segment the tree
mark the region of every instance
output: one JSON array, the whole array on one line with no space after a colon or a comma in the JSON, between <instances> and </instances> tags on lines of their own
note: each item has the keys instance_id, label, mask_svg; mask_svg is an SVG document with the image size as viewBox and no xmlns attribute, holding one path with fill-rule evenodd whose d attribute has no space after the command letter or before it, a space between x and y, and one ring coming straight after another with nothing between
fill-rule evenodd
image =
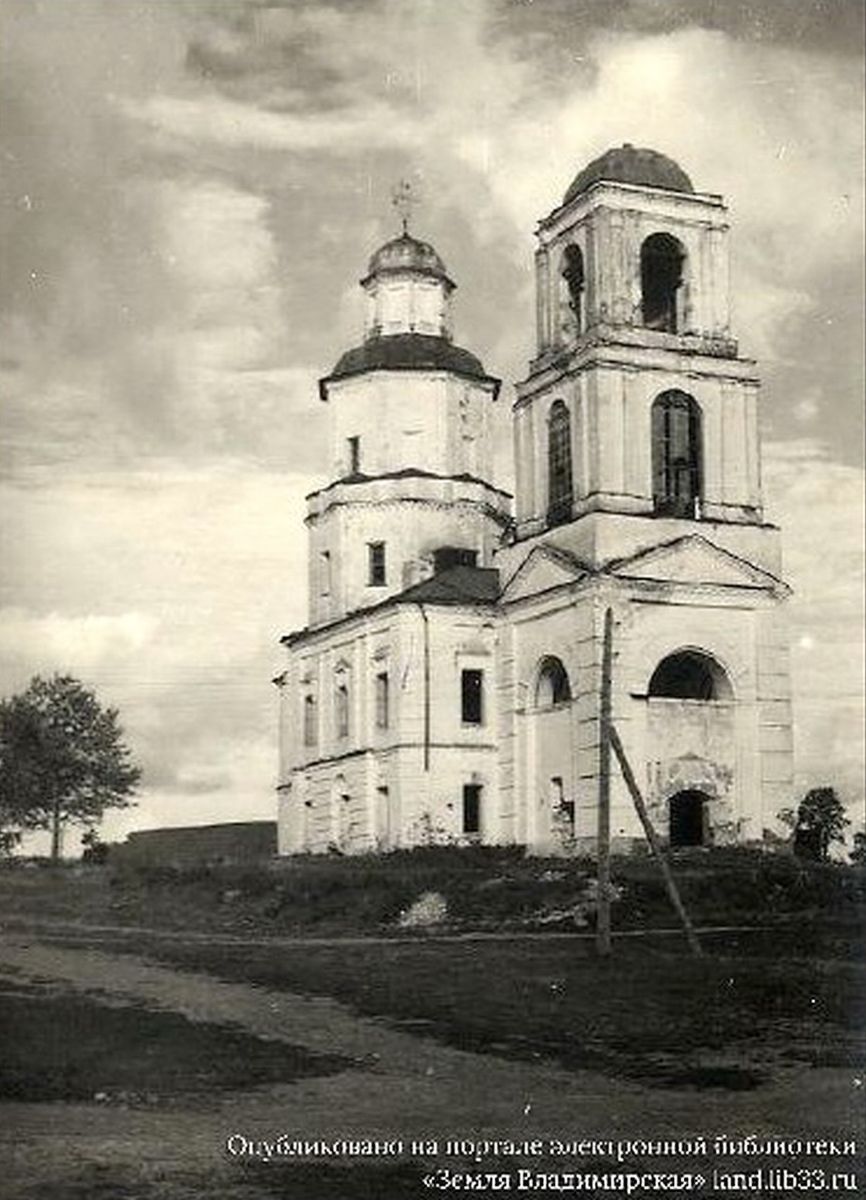
<instances>
[{"instance_id":1,"label":"tree","mask_svg":"<svg viewBox=\"0 0 866 1200\"><path fill-rule=\"evenodd\" d=\"M102 707L94 694L71 676L54 675L50 680L35 676L24 691L0 703L0 826L13 830L51 829L53 861L59 859L62 827L69 821L94 827L107 808L128 806L141 773L133 763L117 720L117 710Z\"/></svg>"},{"instance_id":2,"label":"tree","mask_svg":"<svg viewBox=\"0 0 866 1200\"><path fill-rule=\"evenodd\" d=\"M824 786L811 789L799 804L794 825L794 851L800 857L824 861L828 858L831 842L844 842L844 831L849 822L845 814L845 810L833 787Z\"/></svg>"}]
</instances>

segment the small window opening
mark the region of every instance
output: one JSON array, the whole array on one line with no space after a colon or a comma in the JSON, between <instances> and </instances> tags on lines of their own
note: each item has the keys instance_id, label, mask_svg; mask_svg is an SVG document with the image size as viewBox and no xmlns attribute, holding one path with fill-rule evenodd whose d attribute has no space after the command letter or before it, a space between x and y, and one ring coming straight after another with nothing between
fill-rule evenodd
<instances>
[{"instance_id":1,"label":"small window opening","mask_svg":"<svg viewBox=\"0 0 866 1200\"><path fill-rule=\"evenodd\" d=\"M368 586L386 586L386 546L384 542L373 542L368 544Z\"/></svg>"},{"instance_id":2,"label":"small window opening","mask_svg":"<svg viewBox=\"0 0 866 1200\"><path fill-rule=\"evenodd\" d=\"M464 669L461 673L461 719L464 724L479 725L483 723L483 671L475 669Z\"/></svg>"},{"instance_id":3,"label":"small window opening","mask_svg":"<svg viewBox=\"0 0 866 1200\"><path fill-rule=\"evenodd\" d=\"M349 475L355 475L360 473L360 463L361 445L359 436L352 436L347 439L348 457Z\"/></svg>"},{"instance_id":4,"label":"small window opening","mask_svg":"<svg viewBox=\"0 0 866 1200\"><path fill-rule=\"evenodd\" d=\"M723 668L709 656L693 651L681 651L664 658L655 669L649 684L648 695L654 697L708 701L730 699L732 692L730 683Z\"/></svg>"},{"instance_id":5,"label":"small window opening","mask_svg":"<svg viewBox=\"0 0 866 1200\"><path fill-rule=\"evenodd\" d=\"M382 729L389 728L389 678L387 672L381 672L376 675L375 686L375 719L377 728Z\"/></svg>"},{"instance_id":6,"label":"small window opening","mask_svg":"<svg viewBox=\"0 0 866 1200\"><path fill-rule=\"evenodd\" d=\"M463 788L462 817L462 833L469 835L481 834L481 800L482 786L477 784L466 784Z\"/></svg>"},{"instance_id":7,"label":"small window opening","mask_svg":"<svg viewBox=\"0 0 866 1200\"><path fill-rule=\"evenodd\" d=\"M323 597L329 595L331 591L331 556L329 551L322 551L320 555L320 593Z\"/></svg>"},{"instance_id":8,"label":"small window opening","mask_svg":"<svg viewBox=\"0 0 866 1200\"><path fill-rule=\"evenodd\" d=\"M573 495L571 444L571 424L568 410L563 400L556 400L551 407L548 424L548 523L553 526L571 520Z\"/></svg>"},{"instance_id":9,"label":"small window opening","mask_svg":"<svg viewBox=\"0 0 866 1200\"><path fill-rule=\"evenodd\" d=\"M646 328L676 334L681 323L679 315L679 301L685 254L679 242L668 234L658 233L647 238L641 248L642 321Z\"/></svg>"},{"instance_id":10,"label":"small window opening","mask_svg":"<svg viewBox=\"0 0 866 1200\"><path fill-rule=\"evenodd\" d=\"M335 695L336 725L337 737L342 738L347 737L349 732L349 694L347 685L341 682L337 684Z\"/></svg>"},{"instance_id":11,"label":"small window opening","mask_svg":"<svg viewBox=\"0 0 866 1200\"><path fill-rule=\"evenodd\" d=\"M678 391L669 391L658 396L652 406L653 499L656 514L692 518L699 516L698 507L702 491L701 466L701 416L699 407L690 395Z\"/></svg>"},{"instance_id":12,"label":"small window opening","mask_svg":"<svg viewBox=\"0 0 866 1200\"><path fill-rule=\"evenodd\" d=\"M317 741L317 707L315 697L308 695L304 697L303 712L303 741L305 746L314 746Z\"/></svg>"}]
</instances>

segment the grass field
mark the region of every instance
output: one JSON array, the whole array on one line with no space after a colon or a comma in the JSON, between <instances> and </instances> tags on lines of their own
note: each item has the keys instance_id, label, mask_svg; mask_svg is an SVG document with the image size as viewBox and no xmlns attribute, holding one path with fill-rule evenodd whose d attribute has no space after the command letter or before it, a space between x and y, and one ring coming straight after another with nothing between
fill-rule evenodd
<instances>
[{"instance_id":1,"label":"grass field","mask_svg":"<svg viewBox=\"0 0 866 1200\"><path fill-rule=\"evenodd\" d=\"M866 972L860 962L839 957L805 958L798 936L770 939L748 935L711 938L705 959L692 959L684 947L667 940L618 942L611 960L599 961L590 942L553 939L531 941L310 946L298 949L170 944L135 938L131 945L154 959L228 979L297 993L335 997L362 1014L384 1017L416 1032L464 1049L555 1061L568 1068L596 1070L663 1088L685 1086L739 1089L756 1087L782 1065L851 1066L862 1064ZM830 929L830 944L841 944Z\"/></svg>"}]
</instances>

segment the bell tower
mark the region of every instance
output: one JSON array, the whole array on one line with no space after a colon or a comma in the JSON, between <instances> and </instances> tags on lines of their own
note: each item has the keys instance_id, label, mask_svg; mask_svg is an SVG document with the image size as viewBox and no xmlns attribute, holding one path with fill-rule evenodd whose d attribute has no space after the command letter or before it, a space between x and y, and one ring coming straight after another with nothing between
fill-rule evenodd
<instances>
[{"instance_id":1,"label":"bell tower","mask_svg":"<svg viewBox=\"0 0 866 1200\"><path fill-rule=\"evenodd\" d=\"M511 496L492 485L492 405L498 397L500 381L487 374L479 358L454 343L451 328L451 303L455 286L435 248L409 234L405 215L402 233L376 251L360 284L367 298L364 342L344 353L328 376L320 381L320 397L328 406L331 480L308 497L310 625L322 625L382 601L449 565L488 567L510 519Z\"/></svg>"},{"instance_id":2,"label":"bell tower","mask_svg":"<svg viewBox=\"0 0 866 1200\"><path fill-rule=\"evenodd\" d=\"M718 524L725 545L772 570L779 562L762 520L757 409L758 382L752 361L740 358L730 322L727 211L720 196L696 192L688 176L675 162L656 152L626 145L600 156L577 175L558 207L538 224L537 235L537 352L515 404L516 512L518 541L556 530L557 539L591 563L613 556L614 547L629 550L687 532L698 523Z\"/></svg>"}]
</instances>

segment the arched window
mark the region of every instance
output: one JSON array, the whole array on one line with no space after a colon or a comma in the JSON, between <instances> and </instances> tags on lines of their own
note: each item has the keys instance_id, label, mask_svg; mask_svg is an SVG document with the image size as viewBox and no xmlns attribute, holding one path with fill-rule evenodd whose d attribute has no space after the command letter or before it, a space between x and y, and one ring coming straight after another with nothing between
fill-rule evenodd
<instances>
[{"instance_id":1,"label":"arched window","mask_svg":"<svg viewBox=\"0 0 866 1200\"><path fill-rule=\"evenodd\" d=\"M536 686L535 703L538 708L548 708L554 705L567 702L571 699L571 692L569 678L566 670L560 659L552 655L543 659L540 668Z\"/></svg>"},{"instance_id":2,"label":"arched window","mask_svg":"<svg viewBox=\"0 0 866 1200\"><path fill-rule=\"evenodd\" d=\"M571 441L570 415L563 400L556 400L551 407L548 420L548 523L552 525L565 522L571 519L573 490L572 478Z\"/></svg>"},{"instance_id":3,"label":"arched window","mask_svg":"<svg viewBox=\"0 0 866 1200\"><path fill-rule=\"evenodd\" d=\"M692 397L680 391L668 391L660 395L653 403L652 417L653 494L655 511L662 515L692 517L699 515L697 506L701 496L701 418L700 409Z\"/></svg>"},{"instance_id":4,"label":"arched window","mask_svg":"<svg viewBox=\"0 0 866 1200\"><path fill-rule=\"evenodd\" d=\"M669 234L660 233L649 236L642 244L641 255L642 323L647 328L672 333L677 333L682 323L680 315L680 293L683 277L684 250L680 243Z\"/></svg>"},{"instance_id":5,"label":"arched window","mask_svg":"<svg viewBox=\"0 0 866 1200\"><path fill-rule=\"evenodd\" d=\"M726 673L719 663L708 655L696 650L682 650L669 655L660 662L651 676L648 692L650 699L655 697L704 701L725 700L732 698L732 688Z\"/></svg>"},{"instance_id":6,"label":"arched window","mask_svg":"<svg viewBox=\"0 0 866 1200\"><path fill-rule=\"evenodd\" d=\"M585 278L582 252L578 246L573 244L566 247L561 260L560 311L560 324L562 340L566 341L582 332L584 324L584 300Z\"/></svg>"}]
</instances>

